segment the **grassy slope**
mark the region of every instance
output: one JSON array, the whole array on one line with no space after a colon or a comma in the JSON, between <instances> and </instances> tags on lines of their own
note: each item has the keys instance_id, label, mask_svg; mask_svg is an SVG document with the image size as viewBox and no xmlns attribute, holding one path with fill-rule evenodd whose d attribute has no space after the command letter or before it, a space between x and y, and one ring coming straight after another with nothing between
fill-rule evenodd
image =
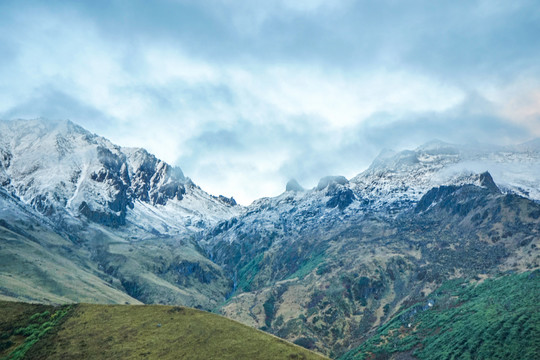
<instances>
[{"instance_id":1,"label":"grassy slope","mask_svg":"<svg viewBox=\"0 0 540 360\"><path fill-rule=\"evenodd\" d=\"M540 270L532 273L505 276L497 279L489 279L477 284L471 284L459 279L448 282L432 294L425 302L414 305L402 311L384 326L380 327L374 335L358 348L344 355L341 360L364 359L392 359L407 354L406 358L435 359L540 359L540 307L538 301L540 294Z\"/></svg>"},{"instance_id":2,"label":"grassy slope","mask_svg":"<svg viewBox=\"0 0 540 360\"><path fill-rule=\"evenodd\" d=\"M50 304L67 303L135 304L146 303L175 304L212 309L230 293L232 282L217 265L202 255L191 239L179 237L166 239L150 237L144 240L130 241L130 232L92 224L81 226L71 224L65 227L70 236L60 232L24 203L8 194L0 186L0 300L46 303ZM142 232L140 236L150 236Z\"/></svg>"},{"instance_id":3,"label":"grassy slope","mask_svg":"<svg viewBox=\"0 0 540 360\"><path fill-rule=\"evenodd\" d=\"M140 303L121 291L112 287L93 273L97 270L84 263L78 262L75 252L70 254L72 259L62 256L62 250L72 245L56 234L41 228L32 227L39 230L22 229L24 236L0 225L0 300L10 300L37 301L45 303L67 303L76 301L110 303ZM17 230L26 225L17 223Z\"/></svg>"},{"instance_id":4,"label":"grassy slope","mask_svg":"<svg viewBox=\"0 0 540 360\"><path fill-rule=\"evenodd\" d=\"M139 306L113 305L92 305L84 304L60 307L0 302L0 349L3 343L4 351L0 350L0 359L116 359L281 359L324 359L322 356L231 320L212 314L189 308L151 305ZM32 339L38 339L27 351L24 357L13 356L24 346L25 336L27 344ZM67 312L63 319L56 319Z\"/></svg>"}]
</instances>

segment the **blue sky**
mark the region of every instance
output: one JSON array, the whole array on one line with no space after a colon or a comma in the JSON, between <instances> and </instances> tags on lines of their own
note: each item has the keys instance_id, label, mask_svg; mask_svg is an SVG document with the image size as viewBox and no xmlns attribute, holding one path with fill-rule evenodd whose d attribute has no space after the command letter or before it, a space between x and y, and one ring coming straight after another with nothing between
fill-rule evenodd
<instances>
[{"instance_id":1,"label":"blue sky","mask_svg":"<svg viewBox=\"0 0 540 360\"><path fill-rule=\"evenodd\" d=\"M293 177L306 187L314 186L319 178L330 174L352 176L365 169L382 148L412 148L435 138L451 142L518 143L540 136L540 6L536 0L491 1L371 1L335 0L197 1L0 1L0 119L40 117L70 119L122 146L142 146L166 161L180 166L195 182L211 193L233 196L245 205L257 197L281 194L288 179Z\"/></svg>"}]
</instances>

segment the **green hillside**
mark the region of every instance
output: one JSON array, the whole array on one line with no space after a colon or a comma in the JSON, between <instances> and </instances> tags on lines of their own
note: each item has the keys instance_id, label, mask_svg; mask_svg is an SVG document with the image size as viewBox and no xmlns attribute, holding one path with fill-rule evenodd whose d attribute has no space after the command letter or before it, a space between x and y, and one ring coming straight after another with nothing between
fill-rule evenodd
<instances>
[{"instance_id":1,"label":"green hillside","mask_svg":"<svg viewBox=\"0 0 540 360\"><path fill-rule=\"evenodd\" d=\"M374 335L359 347L343 356L340 360L381 359L419 359L423 360L436 359L540 359L540 306L538 300L540 296L540 271L504 276L497 279L488 279L479 283L469 283L462 279L458 279L448 282L438 289L423 302L407 307L386 324L378 329Z\"/></svg>"},{"instance_id":2,"label":"green hillside","mask_svg":"<svg viewBox=\"0 0 540 360\"><path fill-rule=\"evenodd\" d=\"M131 303L136 304L140 302L112 285L105 280L105 276L101 276L95 264L85 258L83 251L74 247L72 243L51 231L34 223L14 222L8 223L0 219L0 300L37 302L44 303L71 303L76 301L98 303Z\"/></svg>"},{"instance_id":3,"label":"green hillside","mask_svg":"<svg viewBox=\"0 0 540 360\"><path fill-rule=\"evenodd\" d=\"M217 315L189 308L169 306L149 305L93 305L85 304L54 306L9 302L0 302L0 359L205 359L324 359L324 357L270 335Z\"/></svg>"}]
</instances>

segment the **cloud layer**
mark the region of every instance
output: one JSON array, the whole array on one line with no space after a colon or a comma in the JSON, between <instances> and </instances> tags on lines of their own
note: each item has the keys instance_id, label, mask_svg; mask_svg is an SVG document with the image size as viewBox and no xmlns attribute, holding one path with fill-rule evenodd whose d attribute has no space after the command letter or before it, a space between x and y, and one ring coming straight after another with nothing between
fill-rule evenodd
<instances>
[{"instance_id":1,"label":"cloud layer","mask_svg":"<svg viewBox=\"0 0 540 360\"><path fill-rule=\"evenodd\" d=\"M257 197L279 195L288 179L294 176L303 186L312 187L320 177L330 174L353 176L366 167L382 148L414 147L434 138L452 142L479 142L514 143L540 136L540 12L535 1L388 1L318 0L253 2L246 0L173 1L138 1L22 2L5 0L0 5L0 118L68 118L124 146L143 146L164 160L178 165L203 188L215 194L232 195L245 205Z\"/></svg>"}]
</instances>

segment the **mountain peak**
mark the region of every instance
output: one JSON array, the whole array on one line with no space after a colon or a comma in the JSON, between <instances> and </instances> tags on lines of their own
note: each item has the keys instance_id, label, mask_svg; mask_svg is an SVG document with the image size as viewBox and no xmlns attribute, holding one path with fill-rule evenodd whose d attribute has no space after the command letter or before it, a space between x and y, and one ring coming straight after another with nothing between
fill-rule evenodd
<instances>
[{"instance_id":1,"label":"mountain peak","mask_svg":"<svg viewBox=\"0 0 540 360\"><path fill-rule=\"evenodd\" d=\"M233 215L233 201L223 201L206 193L186 178L179 167L169 165L141 148L123 148L98 135L92 134L83 128L68 120L33 119L0 121L0 184L44 215L56 219L82 215L89 220L102 225L117 227L129 224L157 233L169 234L187 231L188 226L195 230Z\"/></svg>"},{"instance_id":2,"label":"mountain peak","mask_svg":"<svg viewBox=\"0 0 540 360\"><path fill-rule=\"evenodd\" d=\"M540 138L536 138L534 139L521 144L517 145L517 148L521 151L523 151L540 152Z\"/></svg>"},{"instance_id":3,"label":"mountain peak","mask_svg":"<svg viewBox=\"0 0 540 360\"><path fill-rule=\"evenodd\" d=\"M451 147L455 147L455 145L438 139L433 139L423 144L416 148L416 150L427 150L443 148Z\"/></svg>"},{"instance_id":4,"label":"mountain peak","mask_svg":"<svg viewBox=\"0 0 540 360\"><path fill-rule=\"evenodd\" d=\"M296 179L292 179L288 181L286 185L286 191L301 192L306 190L298 183Z\"/></svg>"}]
</instances>

